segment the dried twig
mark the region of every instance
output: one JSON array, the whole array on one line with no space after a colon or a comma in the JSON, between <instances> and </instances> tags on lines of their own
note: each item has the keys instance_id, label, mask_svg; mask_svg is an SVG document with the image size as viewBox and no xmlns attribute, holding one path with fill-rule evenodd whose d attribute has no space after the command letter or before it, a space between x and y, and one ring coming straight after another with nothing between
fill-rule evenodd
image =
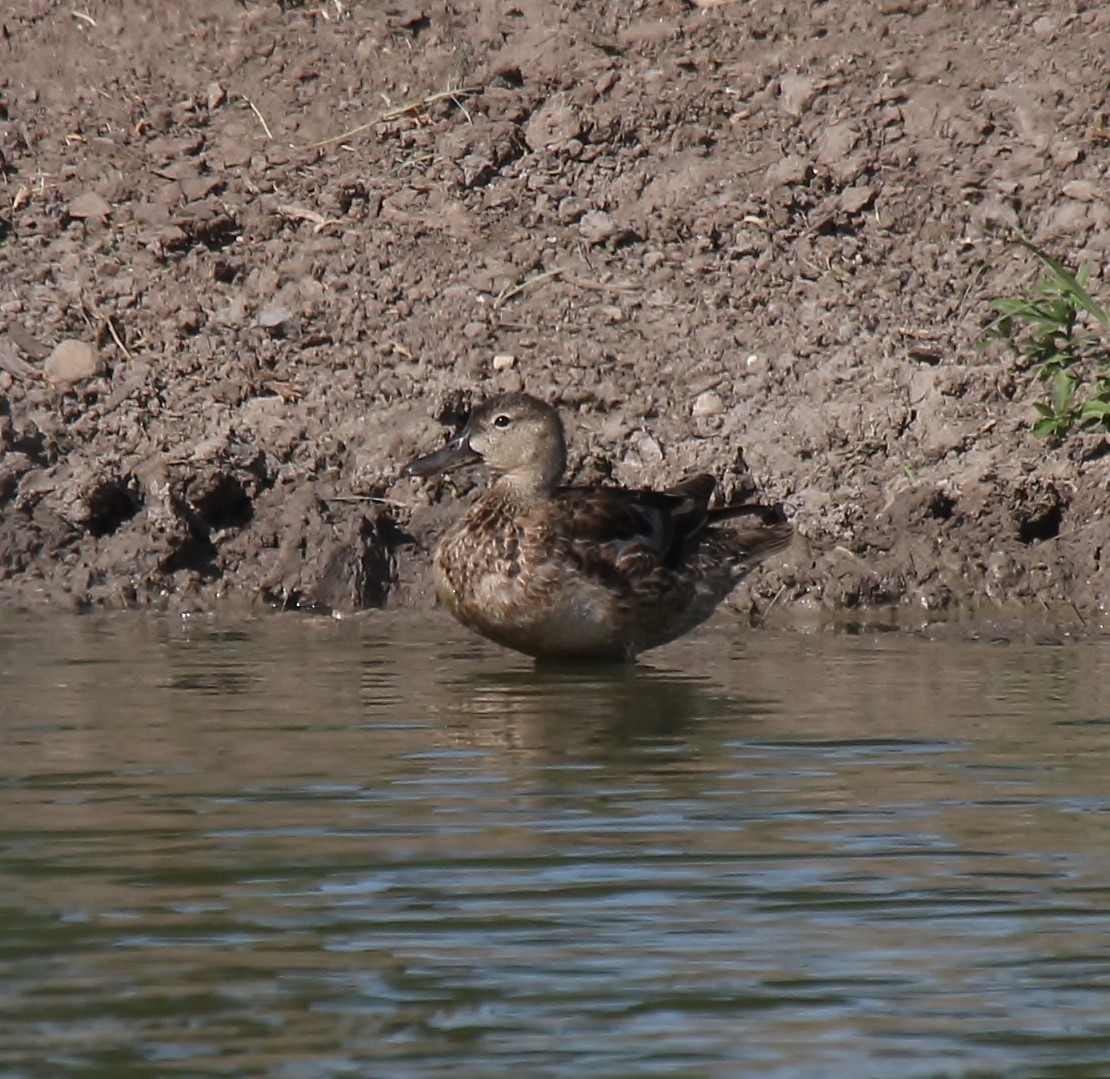
<instances>
[{"instance_id":1,"label":"dried twig","mask_svg":"<svg viewBox=\"0 0 1110 1079\"><path fill-rule=\"evenodd\" d=\"M329 225L342 223L336 219L330 219L315 211L292 204L285 204L277 206L277 211L285 216L298 220L310 222L314 225L313 234L318 233Z\"/></svg>"},{"instance_id":2,"label":"dried twig","mask_svg":"<svg viewBox=\"0 0 1110 1079\"><path fill-rule=\"evenodd\" d=\"M122 340L115 326L115 319L111 316L104 316L104 321L111 337L117 346L128 360L133 360L133 355Z\"/></svg>"},{"instance_id":3,"label":"dried twig","mask_svg":"<svg viewBox=\"0 0 1110 1079\"><path fill-rule=\"evenodd\" d=\"M340 134L302 145L294 146L299 150L315 149L328 145L343 142L352 137L374 127L379 123L392 121L410 113L422 111L443 100L453 100L465 114L461 99L473 96L481 91L481 87L458 87L436 92L421 99L406 103L387 110L376 119L347 130Z\"/></svg>"},{"instance_id":4,"label":"dried twig","mask_svg":"<svg viewBox=\"0 0 1110 1079\"><path fill-rule=\"evenodd\" d=\"M129 361L134 359L133 355L123 341L115 325L114 316L105 314L93 300L86 298L82 298L81 303L85 319L91 326L94 319L102 323L118 348Z\"/></svg>"},{"instance_id":5,"label":"dried twig","mask_svg":"<svg viewBox=\"0 0 1110 1079\"><path fill-rule=\"evenodd\" d=\"M268 139L272 141L274 137L265 119L259 110L250 99L244 96L244 99L259 121L265 132Z\"/></svg>"},{"instance_id":6,"label":"dried twig","mask_svg":"<svg viewBox=\"0 0 1110 1079\"><path fill-rule=\"evenodd\" d=\"M631 293L637 291L638 286L632 283L610 283L590 281L585 279L565 274L563 278L566 283L581 289L602 292L608 292Z\"/></svg>"},{"instance_id":7,"label":"dried twig","mask_svg":"<svg viewBox=\"0 0 1110 1079\"><path fill-rule=\"evenodd\" d=\"M787 587L784 583L780 588L763 612L753 611L753 618L752 623L753 627L758 627L764 625L771 611L781 598L787 592Z\"/></svg>"},{"instance_id":8,"label":"dried twig","mask_svg":"<svg viewBox=\"0 0 1110 1079\"><path fill-rule=\"evenodd\" d=\"M331 144L345 141L349 138L375 126L379 121L375 120L359 125L340 134L310 143L294 147L299 150L306 150L319 148Z\"/></svg>"},{"instance_id":9,"label":"dried twig","mask_svg":"<svg viewBox=\"0 0 1110 1079\"><path fill-rule=\"evenodd\" d=\"M550 270L544 271L513 286L507 287L493 301L493 309L498 309L511 299L525 291L537 285L565 274L564 268L557 267Z\"/></svg>"},{"instance_id":10,"label":"dried twig","mask_svg":"<svg viewBox=\"0 0 1110 1079\"><path fill-rule=\"evenodd\" d=\"M326 501L343 502L369 502L391 506L399 508L411 508L410 504L397 500L378 496L360 495L332 495L327 497Z\"/></svg>"},{"instance_id":11,"label":"dried twig","mask_svg":"<svg viewBox=\"0 0 1110 1079\"><path fill-rule=\"evenodd\" d=\"M387 122L410 113L422 111L443 100L454 100L457 105L461 106L460 98L470 97L480 92L481 87L459 87L447 89L433 93L422 99L417 100L392 108L381 115L380 122Z\"/></svg>"}]
</instances>

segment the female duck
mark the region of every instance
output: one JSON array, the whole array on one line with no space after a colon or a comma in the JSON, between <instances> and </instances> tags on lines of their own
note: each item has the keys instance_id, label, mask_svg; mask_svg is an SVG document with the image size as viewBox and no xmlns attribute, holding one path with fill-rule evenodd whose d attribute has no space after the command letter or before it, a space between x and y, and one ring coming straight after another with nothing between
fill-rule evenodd
<instances>
[{"instance_id":1,"label":"female duck","mask_svg":"<svg viewBox=\"0 0 1110 1079\"><path fill-rule=\"evenodd\" d=\"M507 394L490 400L474 410L464 428L439 451L411 461L403 475L427 476L482 462L495 478L489 490L444 536L435 555L436 594L460 622L496 643L540 659L630 660L643 651L672 641L707 619L751 567L789 544L793 531L779 508L748 504L708 508L715 481L708 475L696 475L665 491L560 486L566 463L565 436L556 410L526 394ZM718 529L717 523L743 516L758 518L759 523L736 529Z\"/></svg>"}]
</instances>

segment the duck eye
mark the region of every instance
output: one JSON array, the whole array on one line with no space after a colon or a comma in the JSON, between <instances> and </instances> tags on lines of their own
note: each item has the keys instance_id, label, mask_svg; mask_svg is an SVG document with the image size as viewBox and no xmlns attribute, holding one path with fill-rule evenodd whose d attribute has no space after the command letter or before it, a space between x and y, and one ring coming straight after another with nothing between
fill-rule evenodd
<instances>
[{"instance_id":1,"label":"duck eye","mask_svg":"<svg viewBox=\"0 0 1110 1079\"><path fill-rule=\"evenodd\" d=\"M494 418L493 423L495 427L503 429L510 425L510 416L503 414L499 414Z\"/></svg>"}]
</instances>

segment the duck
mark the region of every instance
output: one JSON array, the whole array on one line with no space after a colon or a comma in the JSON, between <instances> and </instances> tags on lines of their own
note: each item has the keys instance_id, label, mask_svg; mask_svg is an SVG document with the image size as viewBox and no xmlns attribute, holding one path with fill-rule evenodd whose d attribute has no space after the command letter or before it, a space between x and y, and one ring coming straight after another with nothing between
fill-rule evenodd
<instances>
[{"instance_id":1,"label":"duck","mask_svg":"<svg viewBox=\"0 0 1110 1079\"><path fill-rule=\"evenodd\" d=\"M442 448L406 463L402 476L431 477L482 463L493 479L487 490L442 536L434 556L435 592L460 624L502 646L541 661L634 661L641 653L676 640L705 621L753 566L789 546L794 531L781 506L749 503L709 506L717 482L708 474L693 475L662 491L614 486L566 486L567 440L557 408L519 391L493 397L472 410L464 425ZM747 518L738 528L720 526Z\"/></svg>"}]
</instances>

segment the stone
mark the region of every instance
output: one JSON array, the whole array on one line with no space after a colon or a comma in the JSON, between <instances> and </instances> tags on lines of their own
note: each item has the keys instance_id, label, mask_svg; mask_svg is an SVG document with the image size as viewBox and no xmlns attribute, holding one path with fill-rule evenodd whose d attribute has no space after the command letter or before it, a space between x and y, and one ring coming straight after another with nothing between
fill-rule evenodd
<instances>
[{"instance_id":1,"label":"stone","mask_svg":"<svg viewBox=\"0 0 1110 1079\"><path fill-rule=\"evenodd\" d=\"M692 415L700 417L720 415L724 410L725 406L719 394L712 390L707 390L697 395L692 405Z\"/></svg>"},{"instance_id":2,"label":"stone","mask_svg":"<svg viewBox=\"0 0 1110 1079\"><path fill-rule=\"evenodd\" d=\"M274 329L282 326L294 318L294 312L286 306L279 304L271 304L264 307L257 316L257 321L260 326L267 329Z\"/></svg>"},{"instance_id":3,"label":"stone","mask_svg":"<svg viewBox=\"0 0 1110 1079\"><path fill-rule=\"evenodd\" d=\"M534 114L524 128L524 140L529 149L536 151L548 149L564 144L581 133L581 123L576 111L559 99L547 103Z\"/></svg>"},{"instance_id":4,"label":"stone","mask_svg":"<svg viewBox=\"0 0 1110 1079\"><path fill-rule=\"evenodd\" d=\"M86 342L74 339L67 339L58 343L43 363L43 374L48 382L59 385L70 385L102 374L105 369L103 361L93 346Z\"/></svg>"},{"instance_id":5,"label":"stone","mask_svg":"<svg viewBox=\"0 0 1110 1079\"><path fill-rule=\"evenodd\" d=\"M97 192L90 191L82 194L71 200L67 207L67 213L71 218L83 220L90 220L102 223L107 220L111 213L111 207L105 198Z\"/></svg>"},{"instance_id":6,"label":"stone","mask_svg":"<svg viewBox=\"0 0 1110 1079\"><path fill-rule=\"evenodd\" d=\"M816 79L795 74L784 74L780 79L779 88L780 102L785 112L793 116L800 116L808 104L820 89L820 85Z\"/></svg>"},{"instance_id":7,"label":"stone","mask_svg":"<svg viewBox=\"0 0 1110 1079\"><path fill-rule=\"evenodd\" d=\"M585 214L579 223L579 231L583 238L591 245L596 245L604 242L616 234L617 226L608 213L598 210L594 210Z\"/></svg>"},{"instance_id":8,"label":"stone","mask_svg":"<svg viewBox=\"0 0 1110 1079\"><path fill-rule=\"evenodd\" d=\"M846 213L851 214L860 212L871 203L875 196L875 191L870 185L860 185L847 188L841 192L838 200L840 209Z\"/></svg>"}]
</instances>

